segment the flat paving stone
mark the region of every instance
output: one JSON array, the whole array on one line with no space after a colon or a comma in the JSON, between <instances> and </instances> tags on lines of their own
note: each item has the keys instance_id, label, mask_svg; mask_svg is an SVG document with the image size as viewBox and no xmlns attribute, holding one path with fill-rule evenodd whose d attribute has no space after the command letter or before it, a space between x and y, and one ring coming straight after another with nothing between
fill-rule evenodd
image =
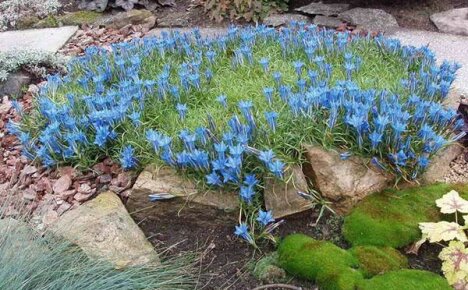
<instances>
[{"instance_id":1,"label":"flat paving stone","mask_svg":"<svg viewBox=\"0 0 468 290\"><path fill-rule=\"evenodd\" d=\"M468 37L446 34L435 32L412 30L402 29L399 29L386 33L387 37L399 39L404 45L412 45L418 47L428 45L431 50L435 52L439 64L444 60L453 61L460 63L461 67L457 72L457 77L453 86L466 95L468 94Z\"/></svg>"},{"instance_id":2,"label":"flat paving stone","mask_svg":"<svg viewBox=\"0 0 468 290\"><path fill-rule=\"evenodd\" d=\"M0 52L3 52L19 50L40 50L55 53L73 36L78 29L78 26L66 26L58 28L35 29L1 32L0 35Z\"/></svg>"}]
</instances>

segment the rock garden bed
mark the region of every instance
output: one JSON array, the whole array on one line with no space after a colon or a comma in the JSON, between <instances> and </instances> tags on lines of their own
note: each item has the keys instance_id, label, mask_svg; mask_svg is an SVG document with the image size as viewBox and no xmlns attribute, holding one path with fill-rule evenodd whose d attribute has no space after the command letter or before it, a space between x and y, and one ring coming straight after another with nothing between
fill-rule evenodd
<instances>
[{"instance_id":1,"label":"rock garden bed","mask_svg":"<svg viewBox=\"0 0 468 290\"><path fill-rule=\"evenodd\" d=\"M265 26L252 26L194 30L149 30L157 23L165 23L144 10L133 10L124 5L149 5L149 1L101 1L103 5L124 6L128 11L92 21L102 28L82 23L80 29L61 52L73 57L64 65L51 65L35 79L51 72L40 85L16 85L14 94L7 90L0 106L0 231L7 233L0 242L0 251L11 251L4 242L26 232L26 222L41 234L24 237L30 251L38 250L38 264L66 252L65 268L85 256L83 267L94 267L108 278L100 288L144 289L151 277L165 285L154 285L156 289L435 289L465 289L468 277L464 271L466 232L463 215L468 213L466 161L466 104L452 88L459 65L445 61L439 63L428 47L410 47L367 30L385 30L393 21L373 22L361 33L349 32L359 28L353 17L362 17L363 12L339 5L311 4L312 14L331 18L348 12L347 20L337 31L297 22L281 23L278 29ZM170 1L158 1L159 9L184 17L188 16ZM98 1L82 1L81 5L101 12ZM84 272L79 279L94 281L93 273ZM19 62L20 67L31 77L31 67ZM50 280L60 284L64 277L58 275ZM127 283L115 282L121 272ZM6 261L14 273L14 258ZM81 288L90 289L98 284L89 283Z\"/></svg>"}]
</instances>

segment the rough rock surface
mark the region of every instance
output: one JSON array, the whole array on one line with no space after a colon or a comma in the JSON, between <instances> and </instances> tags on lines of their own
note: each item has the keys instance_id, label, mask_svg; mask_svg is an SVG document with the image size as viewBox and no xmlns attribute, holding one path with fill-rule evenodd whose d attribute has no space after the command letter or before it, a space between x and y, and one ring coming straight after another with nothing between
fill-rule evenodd
<instances>
[{"instance_id":1,"label":"rough rock surface","mask_svg":"<svg viewBox=\"0 0 468 290\"><path fill-rule=\"evenodd\" d=\"M313 24L320 26L322 26L328 28L336 28L342 25L343 25L343 20L342 22L339 18L326 16L318 15L316 16L315 16L313 20Z\"/></svg>"},{"instance_id":2,"label":"rough rock surface","mask_svg":"<svg viewBox=\"0 0 468 290\"><path fill-rule=\"evenodd\" d=\"M456 143L450 145L441 151L431 160L429 165L427 169L421 177L421 181L425 184L430 184L438 182L445 182L451 180L446 180L445 176L451 169L450 163L463 153L463 148L460 144Z\"/></svg>"},{"instance_id":3,"label":"rough rock surface","mask_svg":"<svg viewBox=\"0 0 468 290\"><path fill-rule=\"evenodd\" d=\"M440 32L462 35L468 36L468 8L463 8L453 9L443 12L432 14L430 17L431 20L436 26Z\"/></svg>"},{"instance_id":4,"label":"rough rock surface","mask_svg":"<svg viewBox=\"0 0 468 290\"><path fill-rule=\"evenodd\" d=\"M158 168L154 166L148 166L138 177L131 191L131 194L127 202L127 207L131 213L151 206L148 195L153 194L168 194L182 199L190 203L196 203L213 207L218 209L227 210L233 210L237 208L239 203L237 194L230 192L223 192L219 190L214 191L210 190L202 190L192 181L182 176L174 169L166 167Z\"/></svg>"},{"instance_id":5,"label":"rough rock surface","mask_svg":"<svg viewBox=\"0 0 468 290\"><path fill-rule=\"evenodd\" d=\"M296 166L291 168L288 172L285 173L285 178L288 182L286 183L273 177L269 177L265 178L265 183L264 196L265 206L267 210L272 210L272 213L275 219L287 216L304 211L313 207L311 202L306 200L298 195L298 191L308 193L308 185L301 167Z\"/></svg>"},{"instance_id":6,"label":"rough rock surface","mask_svg":"<svg viewBox=\"0 0 468 290\"><path fill-rule=\"evenodd\" d=\"M139 10L133 9L135 10L130 10L125 12L121 12L117 14L98 20L95 24L100 26L104 26L109 28L118 29L122 28L130 24L133 25L142 25L150 29L155 26L156 18L150 11L146 10Z\"/></svg>"},{"instance_id":7,"label":"rough rock surface","mask_svg":"<svg viewBox=\"0 0 468 290\"><path fill-rule=\"evenodd\" d=\"M346 213L359 201L371 193L380 191L388 187L393 179L393 177L379 170L364 159L356 156L353 156L346 160L341 160L339 153L334 151L328 151L320 147L312 146L306 146L306 156L311 168L306 171L306 175L311 178L314 185L324 198L333 202L332 206L338 213L342 214Z\"/></svg>"},{"instance_id":8,"label":"rough rock surface","mask_svg":"<svg viewBox=\"0 0 468 290\"><path fill-rule=\"evenodd\" d=\"M461 154L453 160L450 164L450 171L445 174L444 178L444 182L449 183L463 183L468 184L468 148L466 148L462 154Z\"/></svg>"},{"instance_id":9,"label":"rough rock surface","mask_svg":"<svg viewBox=\"0 0 468 290\"><path fill-rule=\"evenodd\" d=\"M117 195L110 191L102 193L94 199L62 215L57 222L52 228L52 231L73 243L78 245L88 256L109 261L119 268L130 266L159 263L158 255L139 227L135 223L128 213Z\"/></svg>"},{"instance_id":10,"label":"rough rock surface","mask_svg":"<svg viewBox=\"0 0 468 290\"><path fill-rule=\"evenodd\" d=\"M338 17L343 20L357 26L357 29L362 29L370 32L375 31L383 32L392 29L396 28L399 26L395 18L390 14L384 11L379 9L363 8L354 8L339 14Z\"/></svg>"},{"instance_id":11,"label":"rough rock surface","mask_svg":"<svg viewBox=\"0 0 468 290\"><path fill-rule=\"evenodd\" d=\"M29 85L31 81L31 77L28 74L20 72L16 72L18 73L12 73L8 75L7 79L3 82L0 81L0 97L2 97L6 95L12 97L17 97L22 95L22 90Z\"/></svg>"},{"instance_id":12,"label":"rough rock surface","mask_svg":"<svg viewBox=\"0 0 468 290\"><path fill-rule=\"evenodd\" d=\"M157 18L157 21L158 27L186 27L190 26L189 15L188 13L184 12L175 12L165 17Z\"/></svg>"},{"instance_id":13,"label":"rough rock surface","mask_svg":"<svg viewBox=\"0 0 468 290\"><path fill-rule=\"evenodd\" d=\"M300 22L304 22L308 23L312 20L307 16L299 14L295 14L287 13L285 14L274 14L270 15L263 20L263 23L268 26L277 27L285 25L287 25L292 21Z\"/></svg>"},{"instance_id":14,"label":"rough rock surface","mask_svg":"<svg viewBox=\"0 0 468 290\"><path fill-rule=\"evenodd\" d=\"M349 4L335 3L330 4L318 3L310 3L310 4L295 9L296 11L311 15L337 16L339 14L349 9L350 5Z\"/></svg>"},{"instance_id":15,"label":"rough rock surface","mask_svg":"<svg viewBox=\"0 0 468 290\"><path fill-rule=\"evenodd\" d=\"M95 11L102 12L106 9L108 2L108 0L81 0L81 1L78 7L80 9L90 10Z\"/></svg>"}]
</instances>

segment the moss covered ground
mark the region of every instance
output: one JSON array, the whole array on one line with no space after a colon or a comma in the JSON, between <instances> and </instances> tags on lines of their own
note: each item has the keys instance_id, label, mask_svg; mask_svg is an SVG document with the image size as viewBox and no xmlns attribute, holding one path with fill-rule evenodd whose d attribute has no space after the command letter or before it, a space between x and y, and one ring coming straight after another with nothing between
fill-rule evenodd
<instances>
[{"instance_id":1,"label":"moss covered ground","mask_svg":"<svg viewBox=\"0 0 468 290\"><path fill-rule=\"evenodd\" d=\"M420 222L434 222L438 221L442 218L434 201L452 189L458 191L463 198L468 198L468 185L460 185L436 184L434 185L410 188L398 191L394 190L390 190L369 196L359 203L355 209L345 219L343 227L343 234L346 240L354 246L361 245L365 245L386 246L396 248L405 246L419 239L421 234L418 226Z\"/></svg>"}]
</instances>

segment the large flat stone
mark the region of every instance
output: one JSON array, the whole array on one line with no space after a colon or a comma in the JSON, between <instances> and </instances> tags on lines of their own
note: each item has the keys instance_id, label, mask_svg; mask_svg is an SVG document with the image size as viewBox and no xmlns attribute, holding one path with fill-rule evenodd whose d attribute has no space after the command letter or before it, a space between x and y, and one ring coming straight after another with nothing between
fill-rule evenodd
<instances>
[{"instance_id":1,"label":"large flat stone","mask_svg":"<svg viewBox=\"0 0 468 290\"><path fill-rule=\"evenodd\" d=\"M292 21L310 23L311 19L307 16L299 14L287 13L283 14L274 14L270 15L263 20L263 22L265 25L274 27L285 26L289 25Z\"/></svg>"},{"instance_id":2,"label":"large flat stone","mask_svg":"<svg viewBox=\"0 0 468 290\"><path fill-rule=\"evenodd\" d=\"M349 9L350 5L349 4L339 3L323 4L325 3L310 3L310 4L295 9L296 11L311 15L337 16L340 13L345 11Z\"/></svg>"},{"instance_id":3,"label":"large flat stone","mask_svg":"<svg viewBox=\"0 0 468 290\"><path fill-rule=\"evenodd\" d=\"M452 9L444 12L436 13L430 16L431 21L436 25L440 32L455 34L468 36L468 7L466 8Z\"/></svg>"},{"instance_id":4,"label":"large flat stone","mask_svg":"<svg viewBox=\"0 0 468 290\"><path fill-rule=\"evenodd\" d=\"M343 20L357 26L358 29L362 29L371 32L383 32L398 27L398 24L395 18L390 14L380 9L364 8L354 8L339 14L338 17Z\"/></svg>"},{"instance_id":5,"label":"large flat stone","mask_svg":"<svg viewBox=\"0 0 468 290\"><path fill-rule=\"evenodd\" d=\"M15 31L0 32L0 52L14 51L19 50L40 50L55 53L73 36L78 29L78 26L66 26L58 28L34 29Z\"/></svg>"},{"instance_id":6,"label":"large flat stone","mask_svg":"<svg viewBox=\"0 0 468 290\"><path fill-rule=\"evenodd\" d=\"M462 36L452 35L434 32L402 29L396 29L385 34L389 37L399 39L404 45L412 45L418 47L428 45L431 50L435 52L439 64L444 60L455 61L461 65L461 69L458 70L456 79L453 86L458 89L467 97L468 89L468 37Z\"/></svg>"}]
</instances>

